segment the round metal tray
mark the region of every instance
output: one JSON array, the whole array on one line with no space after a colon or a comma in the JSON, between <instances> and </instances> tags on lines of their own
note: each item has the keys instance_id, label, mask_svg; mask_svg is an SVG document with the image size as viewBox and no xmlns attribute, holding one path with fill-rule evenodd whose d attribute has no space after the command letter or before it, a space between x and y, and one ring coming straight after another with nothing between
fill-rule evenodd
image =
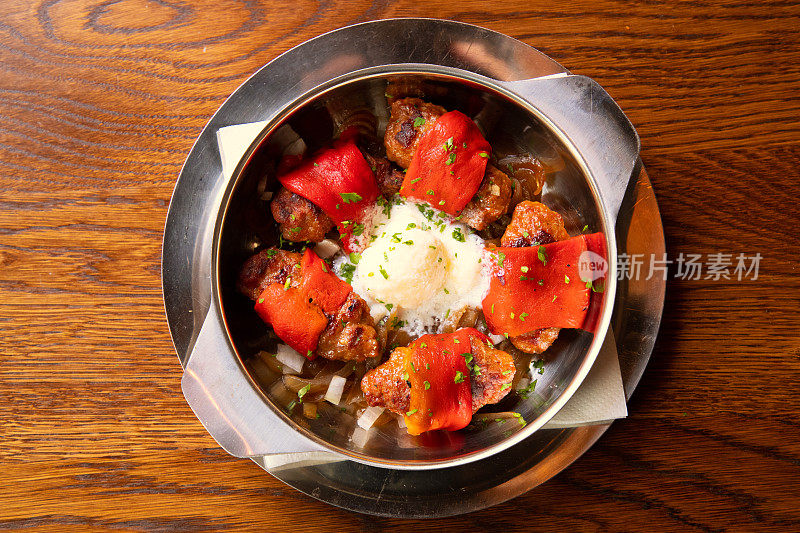
<instances>
[{"instance_id":1,"label":"round metal tray","mask_svg":"<svg viewBox=\"0 0 800 533\"><path fill-rule=\"evenodd\" d=\"M442 517L474 511L511 499L546 481L577 459L609 428L610 424L566 429L539 430L525 440L492 457L461 466L431 471L390 470L348 461L294 467L284 466L271 472L278 479L316 499L357 512L396 517ZM176 185L166 222L162 270L165 306L173 342L184 367L212 298L209 289L211 238L215 208L224 185L215 133L220 127L269 119L270 107L264 103L280 74L266 66L253 75L229 97L207 124L190 153ZM422 63L450 66L510 81L562 73L568 71L542 53L510 37L478 27L455 22L423 19L393 19L350 26L321 36L328 48L359 52L350 56L353 70L378 61L391 64ZM664 298L665 281L656 278L619 279L612 324L616 339L626 396L630 398L647 364L657 334ZM647 175L642 166L628 190L617 220L616 234L619 253L661 256L666 250L658 207ZM305 62L311 74L325 68L318 57L307 57ZM264 462L254 458L255 462L266 469Z\"/></svg>"}]
</instances>

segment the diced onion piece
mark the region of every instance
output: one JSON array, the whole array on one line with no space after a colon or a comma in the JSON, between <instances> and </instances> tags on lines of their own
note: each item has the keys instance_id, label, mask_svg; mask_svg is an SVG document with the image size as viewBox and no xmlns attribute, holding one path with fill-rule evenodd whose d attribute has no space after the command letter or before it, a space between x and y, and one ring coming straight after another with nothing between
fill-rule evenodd
<instances>
[{"instance_id":1,"label":"diced onion piece","mask_svg":"<svg viewBox=\"0 0 800 533\"><path fill-rule=\"evenodd\" d=\"M331 257L337 253L340 249L338 245L333 241L329 239L325 239L317 244L312 250L322 259L327 259Z\"/></svg>"},{"instance_id":2,"label":"diced onion piece","mask_svg":"<svg viewBox=\"0 0 800 533\"><path fill-rule=\"evenodd\" d=\"M358 426L366 430L370 429L378 418L384 413L385 407L371 406L366 408L357 421Z\"/></svg>"},{"instance_id":3,"label":"diced onion piece","mask_svg":"<svg viewBox=\"0 0 800 533\"><path fill-rule=\"evenodd\" d=\"M491 195L495 196L499 196L500 194L500 188L498 185L494 184L492 184L490 188Z\"/></svg>"},{"instance_id":4,"label":"diced onion piece","mask_svg":"<svg viewBox=\"0 0 800 533\"><path fill-rule=\"evenodd\" d=\"M296 351L287 345L278 345L276 358L284 365L298 373L302 372L304 363L305 363L306 359Z\"/></svg>"},{"instance_id":5,"label":"diced onion piece","mask_svg":"<svg viewBox=\"0 0 800 533\"><path fill-rule=\"evenodd\" d=\"M324 399L334 405L338 405L340 403L344 388L347 381L346 378L337 375L333 375L331 379L326 393Z\"/></svg>"},{"instance_id":6,"label":"diced onion piece","mask_svg":"<svg viewBox=\"0 0 800 533\"><path fill-rule=\"evenodd\" d=\"M357 446L361 448L365 446L371 435L369 431L361 428L360 427L356 427L351 435L351 441Z\"/></svg>"},{"instance_id":7,"label":"diced onion piece","mask_svg":"<svg viewBox=\"0 0 800 533\"><path fill-rule=\"evenodd\" d=\"M298 155L302 156L305 152L307 147L303 139L298 137L295 141L288 145L284 150L283 155Z\"/></svg>"},{"instance_id":8,"label":"diced onion piece","mask_svg":"<svg viewBox=\"0 0 800 533\"><path fill-rule=\"evenodd\" d=\"M493 344L498 344L504 340L505 340L505 336L503 335L499 335L491 334L491 332L488 336Z\"/></svg>"}]
</instances>

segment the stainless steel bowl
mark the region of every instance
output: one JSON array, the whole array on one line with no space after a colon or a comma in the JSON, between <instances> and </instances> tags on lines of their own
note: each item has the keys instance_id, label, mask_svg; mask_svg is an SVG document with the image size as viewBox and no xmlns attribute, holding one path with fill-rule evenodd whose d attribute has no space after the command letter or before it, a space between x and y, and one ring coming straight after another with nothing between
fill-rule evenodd
<instances>
[{"instance_id":1,"label":"stainless steel bowl","mask_svg":"<svg viewBox=\"0 0 800 533\"><path fill-rule=\"evenodd\" d=\"M533 398L510 407L521 413L529 425L509 435L495 425L468 434L457 446L403 447L399 441L401 433L380 429L363 447L343 437L350 431L329 433L329 420L312 425L292 418L276 406L248 372L242 361L255 344L253 311L232 289L236 270L264 236L255 231L245 214L258 173L259 158L269 150L276 129L318 108L344 110L357 106L385 112L384 87L389 77L424 83L447 108L480 108L475 116L496 150L507 153L533 153L547 159L554 171L549 176L544 201L560 211L573 231L586 225L605 234L611 268L604 296L593 301L599 313L598 332L606 332L616 295L616 242L614 230L618 209L638 162L639 139L622 112L604 90L588 78L569 75L554 64L551 75L530 79L518 79L497 56L496 35L487 31L484 46L474 36L460 41L450 22L419 20L411 22L384 21L347 28L312 40L287 52L261 69L260 82L238 98L249 98L267 124L248 150L229 181L220 180L207 198L181 196L177 187L171 208L185 212L192 202L204 205L191 268L197 298L210 299L207 315L170 325L198 332L185 363L182 390L195 413L217 442L232 455L255 458L275 454L319 452L377 467L414 470L454 467L494 455L524 440L549 420L578 388L602 345L602 336L568 329L548 352L548 363ZM416 57L414 45L420 39L440 39L444 27L449 27L440 43L442 57ZM188 161L183 173L191 172L194 165L217 154L203 153Z\"/></svg>"}]
</instances>

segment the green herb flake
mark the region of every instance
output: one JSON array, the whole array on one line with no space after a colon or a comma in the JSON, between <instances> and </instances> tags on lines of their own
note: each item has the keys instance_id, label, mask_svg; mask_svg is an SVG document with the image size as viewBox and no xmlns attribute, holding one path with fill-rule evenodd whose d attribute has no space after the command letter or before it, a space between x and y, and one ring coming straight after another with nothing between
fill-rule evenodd
<instances>
[{"instance_id":1,"label":"green herb flake","mask_svg":"<svg viewBox=\"0 0 800 533\"><path fill-rule=\"evenodd\" d=\"M298 401L302 402L304 396L310 391L311 385L310 383L309 383L299 390L297 394L298 398Z\"/></svg>"},{"instance_id":2,"label":"green herb flake","mask_svg":"<svg viewBox=\"0 0 800 533\"><path fill-rule=\"evenodd\" d=\"M529 271L529 267L525 266L520 267L520 269L522 272L527 273Z\"/></svg>"},{"instance_id":3,"label":"green herb flake","mask_svg":"<svg viewBox=\"0 0 800 533\"><path fill-rule=\"evenodd\" d=\"M414 184L418 182L423 178L419 177L410 181L410 184Z\"/></svg>"},{"instance_id":4,"label":"green herb flake","mask_svg":"<svg viewBox=\"0 0 800 533\"><path fill-rule=\"evenodd\" d=\"M314 164L313 162L313 166L315 167L319 167L319 164L315 162Z\"/></svg>"},{"instance_id":5,"label":"green herb flake","mask_svg":"<svg viewBox=\"0 0 800 533\"><path fill-rule=\"evenodd\" d=\"M466 239L465 236L460 228L455 228L452 233L452 235L453 239L459 242L465 242Z\"/></svg>"},{"instance_id":6,"label":"green herb flake","mask_svg":"<svg viewBox=\"0 0 800 533\"><path fill-rule=\"evenodd\" d=\"M449 151L453 149L453 137L449 137L444 143L444 146L445 150Z\"/></svg>"},{"instance_id":7,"label":"green herb flake","mask_svg":"<svg viewBox=\"0 0 800 533\"><path fill-rule=\"evenodd\" d=\"M515 372L515 370L507 370L502 372L502 375L507 375L511 374Z\"/></svg>"},{"instance_id":8,"label":"green herb flake","mask_svg":"<svg viewBox=\"0 0 800 533\"><path fill-rule=\"evenodd\" d=\"M444 286L443 290L445 294L449 294L449 290L445 287Z\"/></svg>"},{"instance_id":9,"label":"green herb flake","mask_svg":"<svg viewBox=\"0 0 800 533\"><path fill-rule=\"evenodd\" d=\"M356 252L351 252L348 257L349 257L350 262L354 264L355 265L359 264L362 255Z\"/></svg>"},{"instance_id":10,"label":"green herb flake","mask_svg":"<svg viewBox=\"0 0 800 533\"><path fill-rule=\"evenodd\" d=\"M291 277L287 277L287 278L284 284L284 290L288 290L289 286L290 288L291 281Z\"/></svg>"},{"instance_id":11,"label":"green herb flake","mask_svg":"<svg viewBox=\"0 0 800 533\"><path fill-rule=\"evenodd\" d=\"M341 198L346 204L355 203L361 201L362 197L358 194L354 192L349 193L340 193Z\"/></svg>"},{"instance_id":12,"label":"green herb flake","mask_svg":"<svg viewBox=\"0 0 800 533\"><path fill-rule=\"evenodd\" d=\"M414 409L406 412L406 416L411 416L419 411L417 410L419 409Z\"/></svg>"},{"instance_id":13,"label":"green herb flake","mask_svg":"<svg viewBox=\"0 0 800 533\"><path fill-rule=\"evenodd\" d=\"M503 385L500 390L506 390L510 388L511 386L511 382L503 384Z\"/></svg>"},{"instance_id":14,"label":"green herb flake","mask_svg":"<svg viewBox=\"0 0 800 533\"><path fill-rule=\"evenodd\" d=\"M446 162L447 165L451 165L455 163L456 159L456 154L454 153L450 153Z\"/></svg>"},{"instance_id":15,"label":"green herb flake","mask_svg":"<svg viewBox=\"0 0 800 533\"><path fill-rule=\"evenodd\" d=\"M431 189L430 189L425 193L428 195L433 195L434 193L435 192Z\"/></svg>"},{"instance_id":16,"label":"green herb flake","mask_svg":"<svg viewBox=\"0 0 800 533\"><path fill-rule=\"evenodd\" d=\"M438 205L442 206L445 205L445 200L440 200L438 203Z\"/></svg>"},{"instance_id":17,"label":"green herb flake","mask_svg":"<svg viewBox=\"0 0 800 533\"><path fill-rule=\"evenodd\" d=\"M480 152L478 155L481 157L485 158L489 158L489 154L485 152Z\"/></svg>"},{"instance_id":18,"label":"green herb flake","mask_svg":"<svg viewBox=\"0 0 800 533\"><path fill-rule=\"evenodd\" d=\"M389 277L388 274L382 265L380 265L379 268L379 270L382 276L386 279L390 278Z\"/></svg>"},{"instance_id":19,"label":"green herb flake","mask_svg":"<svg viewBox=\"0 0 800 533\"><path fill-rule=\"evenodd\" d=\"M570 281L570 279L566 274L564 278L566 284L568 284Z\"/></svg>"},{"instance_id":20,"label":"green herb flake","mask_svg":"<svg viewBox=\"0 0 800 533\"><path fill-rule=\"evenodd\" d=\"M423 382L424 388L425 390L429 390L431 387L430 383L427 380Z\"/></svg>"},{"instance_id":21,"label":"green herb flake","mask_svg":"<svg viewBox=\"0 0 800 533\"><path fill-rule=\"evenodd\" d=\"M457 371L454 378L454 383L460 383L464 382L464 375L461 371Z\"/></svg>"},{"instance_id":22,"label":"green herb flake","mask_svg":"<svg viewBox=\"0 0 800 533\"><path fill-rule=\"evenodd\" d=\"M544 265L548 264L547 263L548 258L544 246L539 246L538 249L538 258L542 263Z\"/></svg>"},{"instance_id":23,"label":"green herb flake","mask_svg":"<svg viewBox=\"0 0 800 533\"><path fill-rule=\"evenodd\" d=\"M529 237L529 233L527 231L523 231L522 234L525 238L528 238Z\"/></svg>"},{"instance_id":24,"label":"green herb flake","mask_svg":"<svg viewBox=\"0 0 800 533\"><path fill-rule=\"evenodd\" d=\"M582 232L586 232L588 229L588 225L586 225L582 228Z\"/></svg>"},{"instance_id":25,"label":"green herb flake","mask_svg":"<svg viewBox=\"0 0 800 533\"><path fill-rule=\"evenodd\" d=\"M529 314L525 312L524 312L519 315L520 320L523 321L525 320L525 317L529 316Z\"/></svg>"},{"instance_id":26,"label":"green herb flake","mask_svg":"<svg viewBox=\"0 0 800 533\"><path fill-rule=\"evenodd\" d=\"M425 124L426 122L425 118L421 117L416 117L413 123L413 128L418 128Z\"/></svg>"}]
</instances>

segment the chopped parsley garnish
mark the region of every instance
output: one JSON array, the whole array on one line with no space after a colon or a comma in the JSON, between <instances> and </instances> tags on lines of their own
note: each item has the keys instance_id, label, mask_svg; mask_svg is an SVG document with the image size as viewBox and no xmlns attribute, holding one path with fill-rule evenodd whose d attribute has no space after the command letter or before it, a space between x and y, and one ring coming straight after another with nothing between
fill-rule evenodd
<instances>
[{"instance_id":1,"label":"chopped parsley garnish","mask_svg":"<svg viewBox=\"0 0 800 533\"><path fill-rule=\"evenodd\" d=\"M536 282L541 286L545 285L544 284L544 280L542 279L540 279Z\"/></svg>"},{"instance_id":2,"label":"chopped parsley garnish","mask_svg":"<svg viewBox=\"0 0 800 533\"><path fill-rule=\"evenodd\" d=\"M411 416L417 412L418 412L418 409L414 409L406 412L406 416Z\"/></svg>"},{"instance_id":3,"label":"chopped parsley garnish","mask_svg":"<svg viewBox=\"0 0 800 533\"><path fill-rule=\"evenodd\" d=\"M522 272L527 273L529 271L529 267L525 266L520 267L520 269Z\"/></svg>"},{"instance_id":4,"label":"chopped parsley garnish","mask_svg":"<svg viewBox=\"0 0 800 533\"><path fill-rule=\"evenodd\" d=\"M539 246L538 249L538 259L545 265L547 264L547 260L548 260L546 252L544 246Z\"/></svg>"},{"instance_id":5,"label":"chopped parsley garnish","mask_svg":"<svg viewBox=\"0 0 800 533\"><path fill-rule=\"evenodd\" d=\"M311 385L310 383L309 383L299 390L297 394L298 398L299 401L302 402L304 396L310 391ZM309 353L311 352L309 349Z\"/></svg>"},{"instance_id":6,"label":"chopped parsley garnish","mask_svg":"<svg viewBox=\"0 0 800 533\"><path fill-rule=\"evenodd\" d=\"M351 252L348 257L349 257L350 262L356 265L359 263L362 255L356 252Z\"/></svg>"},{"instance_id":7,"label":"chopped parsley garnish","mask_svg":"<svg viewBox=\"0 0 800 533\"><path fill-rule=\"evenodd\" d=\"M460 383L464 382L464 375L461 371L457 371L454 378L454 383Z\"/></svg>"},{"instance_id":8,"label":"chopped parsley garnish","mask_svg":"<svg viewBox=\"0 0 800 533\"><path fill-rule=\"evenodd\" d=\"M347 283L352 284L354 273L356 268L355 265L348 263L344 263L341 267L341 274L343 278Z\"/></svg>"},{"instance_id":9,"label":"chopped parsley garnish","mask_svg":"<svg viewBox=\"0 0 800 533\"><path fill-rule=\"evenodd\" d=\"M529 237L529 233L527 231L523 231L522 234L525 238L528 238Z\"/></svg>"},{"instance_id":10,"label":"chopped parsley garnish","mask_svg":"<svg viewBox=\"0 0 800 533\"><path fill-rule=\"evenodd\" d=\"M414 245L413 240L406 240L408 241L404 241L403 244L408 245Z\"/></svg>"},{"instance_id":11,"label":"chopped parsley garnish","mask_svg":"<svg viewBox=\"0 0 800 533\"><path fill-rule=\"evenodd\" d=\"M459 228L455 228L452 233L452 236L454 240L461 242L465 242L465 237L461 229Z\"/></svg>"},{"instance_id":12,"label":"chopped parsley garnish","mask_svg":"<svg viewBox=\"0 0 800 533\"><path fill-rule=\"evenodd\" d=\"M503 384L503 385L500 390L505 390L511 387L511 382Z\"/></svg>"},{"instance_id":13,"label":"chopped parsley garnish","mask_svg":"<svg viewBox=\"0 0 800 533\"><path fill-rule=\"evenodd\" d=\"M485 152L481 152L478 154L480 157L487 158L489 157L489 154Z\"/></svg>"},{"instance_id":14,"label":"chopped parsley garnish","mask_svg":"<svg viewBox=\"0 0 800 533\"><path fill-rule=\"evenodd\" d=\"M401 242L401 233L399 232L392 234L391 240L392 242L396 242L397 243Z\"/></svg>"},{"instance_id":15,"label":"chopped parsley garnish","mask_svg":"<svg viewBox=\"0 0 800 533\"><path fill-rule=\"evenodd\" d=\"M523 313L521 313L519 317L521 321L523 321L526 319L524 318L530 315L524 311Z\"/></svg>"},{"instance_id":16,"label":"chopped parsley garnish","mask_svg":"<svg viewBox=\"0 0 800 533\"><path fill-rule=\"evenodd\" d=\"M353 226L352 233L355 236L359 236L363 234L365 227L363 224L356 224Z\"/></svg>"},{"instance_id":17,"label":"chopped parsley garnish","mask_svg":"<svg viewBox=\"0 0 800 533\"><path fill-rule=\"evenodd\" d=\"M418 182L423 178L419 177L410 181L410 184L414 184Z\"/></svg>"},{"instance_id":18,"label":"chopped parsley garnish","mask_svg":"<svg viewBox=\"0 0 800 533\"><path fill-rule=\"evenodd\" d=\"M413 126L414 128L418 128L425 124L426 120L422 117L418 117L414 119Z\"/></svg>"},{"instance_id":19,"label":"chopped parsley garnish","mask_svg":"<svg viewBox=\"0 0 800 533\"><path fill-rule=\"evenodd\" d=\"M568 284L570 281L570 279L566 274L564 278L566 284Z\"/></svg>"},{"instance_id":20,"label":"chopped parsley garnish","mask_svg":"<svg viewBox=\"0 0 800 533\"><path fill-rule=\"evenodd\" d=\"M412 222L410 223L409 223L406 229L407 230L411 229L416 228L416 224Z\"/></svg>"},{"instance_id":21,"label":"chopped parsley garnish","mask_svg":"<svg viewBox=\"0 0 800 533\"><path fill-rule=\"evenodd\" d=\"M515 372L515 370L507 370L502 372L502 375L507 375L511 374Z\"/></svg>"},{"instance_id":22,"label":"chopped parsley garnish","mask_svg":"<svg viewBox=\"0 0 800 533\"><path fill-rule=\"evenodd\" d=\"M588 227L588 225L586 225L582 228L582 232L583 232L587 231Z\"/></svg>"},{"instance_id":23,"label":"chopped parsley garnish","mask_svg":"<svg viewBox=\"0 0 800 533\"><path fill-rule=\"evenodd\" d=\"M527 387L520 389L517 390L517 392L521 398L526 399L528 398L529 394L533 392L535 387L537 383L537 380L533 380Z\"/></svg>"},{"instance_id":24,"label":"chopped parsley garnish","mask_svg":"<svg viewBox=\"0 0 800 533\"><path fill-rule=\"evenodd\" d=\"M440 200L438 204L438 205L442 206L445 205L445 200Z\"/></svg>"},{"instance_id":25,"label":"chopped parsley garnish","mask_svg":"<svg viewBox=\"0 0 800 533\"><path fill-rule=\"evenodd\" d=\"M424 388L425 390L429 390L431 387L430 383L427 380L423 382Z\"/></svg>"},{"instance_id":26,"label":"chopped parsley garnish","mask_svg":"<svg viewBox=\"0 0 800 533\"><path fill-rule=\"evenodd\" d=\"M388 311L391 311L394 306L394 304L389 303L385 303L387 304L384 304Z\"/></svg>"},{"instance_id":27,"label":"chopped parsley garnish","mask_svg":"<svg viewBox=\"0 0 800 533\"><path fill-rule=\"evenodd\" d=\"M497 260L498 264L499 267L503 267L503 263L506 256L505 255L503 252L498 252L496 255Z\"/></svg>"},{"instance_id":28,"label":"chopped parsley garnish","mask_svg":"<svg viewBox=\"0 0 800 533\"><path fill-rule=\"evenodd\" d=\"M379 270L382 276L386 279L388 279L389 278L388 273L387 273L382 265L380 265L379 268Z\"/></svg>"},{"instance_id":29,"label":"chopped parsley garnish","mask_svg":"<svg viewBox=\"0 0 800 533\"><path fill-rule=\"evenodd\" d=\"M431 189L430 189L425 193L428 195L433 195L434 193L435 192Z\"/></svg>"},{"instance_id":30,"label":"chopped parsley garnish","mask_svg":"<svg viewBox=\"0 0 800 533\"><path fill-rule=\"evenodd\" d=\"M290 288L291 281L291 277L287 277L287 278L284 285L284 290L288 290L289 286Z\"/></svg>"},{"instance_id":31,"label":"chopped parsley garnish","mask_svg":"<svg viewBox=\"0 0 800 533\"><path fill-rule=\"evenodd\" d=\"M319 164L315 162L314 164L313 162L313 166L315 167L318 167L319 165Z\"/></svg>"},{"instance_id":32,"label":"chopped parsley garnish","mask_svg":"<svg viewBox=\"0 0 800 533\"><path fill-rule=\"evenodd\" d=\"M350 193L339 193L342 198L342 199L346 204L353 203L357 202L362 200L362 197L358 194L354 192Z\"/></svg>"},{"instance_id":33,"label":"chopped parsley garnish","mask_svg":"<svg viewBox=\"0 0 800 533\"><path fill-rule=\"evenodd\" d=\"M447 165L453 165L456 160L456 154L454 153L450 153L446 162Z\"/></svg>"},{"instance_id":34,"label":"chopped parsley garnish","mask_svg":"<svg viewBox=\"0 0 800 533\"><path fill-rule=\"evenodd\" d=\"M453 137L451 137L447 139L444 144L444 148L448 151L452 150L453 148Z\"/></svg>"},{"instance_id":35,"label":"chopped parsley garnish","mask_svg":"<svg viewBox=\"0 0 800 533\"><path fill-rule=\"evenodd\" d=\"M263 298L259 298L257 302L259 303L263 303L264 301L264 299Z\"/></svg>"}]
</instances>

